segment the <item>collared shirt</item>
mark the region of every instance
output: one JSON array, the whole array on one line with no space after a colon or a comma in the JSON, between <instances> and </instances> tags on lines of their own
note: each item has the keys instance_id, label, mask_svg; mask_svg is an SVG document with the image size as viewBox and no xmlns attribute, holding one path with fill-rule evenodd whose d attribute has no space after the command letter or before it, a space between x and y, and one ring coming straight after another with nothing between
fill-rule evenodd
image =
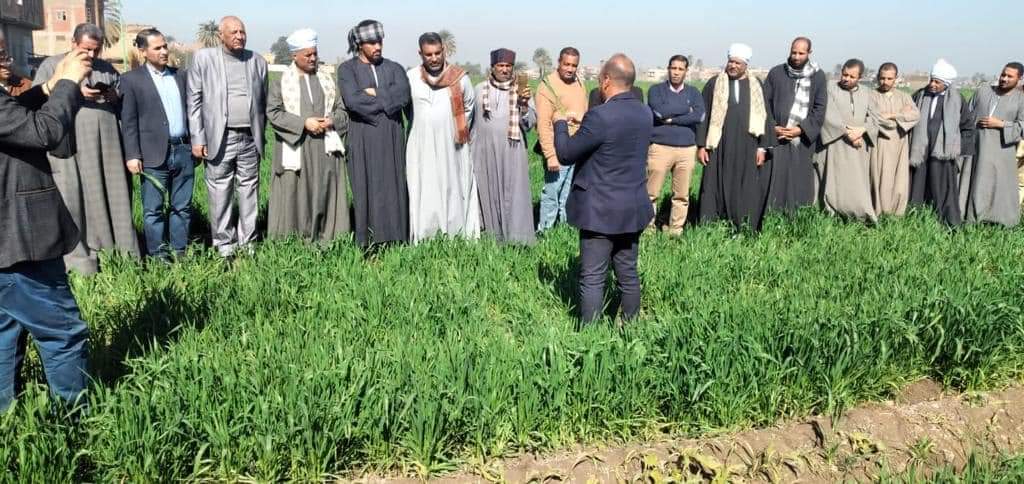
<instances>
[{"instance_id":1,"label":"collared shirt","mask_svg":"<svg viewBox=\"0 0 1024 484\"><path fill-rule=\"evenodd\" d=\"M168 123L168 133L170 137L182 137L186 135L183 101L181 95L177 82L174 75L171 70L166 68L162 71L157 71L151 64L146 63L147 69L153 80L165 111Z\"/></svg>"},{"instance_id":2,"label":"collared shirt","mask_svg":"<svg viewBox=\"0 0 1024 484\"><path fill-rule=\"evenodd\" d=\"M670 90L674 93L678 94L682 92L685 88L686 87L685 83L681 83L679 87L677 88L672 85L670 81L666 81L668 85Z\"/></svg>"}]
</instances>

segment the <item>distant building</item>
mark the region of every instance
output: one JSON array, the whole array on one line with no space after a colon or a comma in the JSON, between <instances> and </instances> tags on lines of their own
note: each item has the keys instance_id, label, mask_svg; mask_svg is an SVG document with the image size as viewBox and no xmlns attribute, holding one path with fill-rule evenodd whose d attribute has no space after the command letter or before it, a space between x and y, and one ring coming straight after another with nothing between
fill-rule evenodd
<instances>
[{"instance_id":1,"label":"distant building","mask_svg":"<svg viewBox=\"0 0 1024 484\"><path fill-rule=\"evenodd\" d=\"M661 82L667 79L668 75L668 70L663 67L656 67L645 70L641 80L651 82Z\"/></svg>"},{"instance_id":2,"label":"distant building","mask_svg":"<svg viewBox=\"0 0 1024 484\"><path fill-rule=\"evenodd\" d=\"M74 28L81 23L93 23L101 28L105 27L103 12L104 8L104 0L42 0L43 14L43 29L33 32L34 54L43 57L50 56L68 51L72 38Z\"/></svg>"},{"instance_id":3,"label":"distant building","mask_svg":"<svg viewBox=\"0 0 1024 484\"><path fill-rule=\"evenodd\" d=\"M26 75L31 74L30 59L34 50L33 31L44 27L43 0L0 0L0 27L6 40L8 53L14 58L14 67L16 72Z\"/></svg>"}]
</instances>

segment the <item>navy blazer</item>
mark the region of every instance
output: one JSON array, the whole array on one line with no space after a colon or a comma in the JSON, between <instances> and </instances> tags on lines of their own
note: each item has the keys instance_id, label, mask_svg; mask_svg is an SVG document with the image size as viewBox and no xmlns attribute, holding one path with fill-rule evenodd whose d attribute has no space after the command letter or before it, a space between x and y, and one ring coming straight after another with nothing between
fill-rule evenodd
<instances>
[{"instance_id":1,"label":"navy blazer","mask_svg":"<svg viewBox=\"0 0 1024 484\"><path fill-rule=\"evenodd\" d=\"M646 189L646 160L652 133L652 112L634 93L626 92L613 97L604 104L587 112L577 133L570 137L566 121L555 122L555 147L560 163L564 165L575 165L575 173L566 208L568 223L580 229L608 235L641 232L655 216Z\"/></svg>"},{"instance_id":2,"label":"navy blazer","mask_svg":"<svg viewBox=\"0 0 1024 484\"><path fill-rule=\"evenodd\" d=\"M168 119L158 92L147 66L144 64L123 75L120 82L120 89L122 93L121 118L121 126L125 160L141 159L145 167L156 167L164 164L169 148ZM183 72L167 66L171 70L177 83L181 99L186 137L188 133L186 94L186 79Z\"/></svg>"}]
</instances>

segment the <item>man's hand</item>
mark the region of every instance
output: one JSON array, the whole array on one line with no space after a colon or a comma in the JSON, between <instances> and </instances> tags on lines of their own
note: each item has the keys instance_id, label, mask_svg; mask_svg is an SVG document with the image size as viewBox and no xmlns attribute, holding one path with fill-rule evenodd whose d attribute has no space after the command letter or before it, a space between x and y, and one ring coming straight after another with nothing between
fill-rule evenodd
<instances>
[{"instance_id":1,"label":"man's hand","mask_svg":"<svg viewBox=\"0 0 1024 484\"><path fill-rule=\"evenodd\" d=\"M518 95L518 103L522 105L527 105L531 97L531 93L528 88L521 91Z\"/></svg>"},{"instance_id":2,"label":"man's hand","mask_svg":"<svg viewBox=\"0 0 1024 484\"><path fill-rule=\"evenodd\" d=\"M84 85L80 87L82 95L86 100L95 102L102 98L103 92L97 89L93 89Z\"/></svg>"},{"instance_id":3,"label":"man's hand","mask_svg":"<svg viewBox=\"0 0 1024 484\"><path fill-rule=\"evenodd\" d=\"M119 96L117 90L113 88L109 88L108 90L104 91L102 95L103 99L108 103L115 103L119 101Z\"/></svg>"},{"instance_id":4,"label":"man's hand","mask_svg":"<svg viewBox=\"0 0 1024 484\"><path fill-rule=\"evenodd\" d=\"M707 149L703 147L698 149L698 159L703 166L706 166L709 162L709 153Z\"/></svg>"},{"instance_id":5,"label":"man's hand","mask_svg":"<svg viewBox=\"0 0 1024 484\"><path fill-rule=\"evenodd\" d=\"M142 161L138 159L130 159L132 160L127 160L126 164L127 168L131 174L136 175L140 174L143 169Z\"/></svg>"},{"instance_id":6,"label":"man's hand","mask_svg":"<svg viewBox=\"0 0 1024 484\"><path fill-rule=\"evenodd\" d=\"M766 151L762 148L757 148L756 153L755 162L757 167L761 167L764 165L766 158Z\"/></svg>"},{"instance_id":7,"label":"man's hand","mask_svg":"<svg viewBox=\"0 0 1024 484\"><path fill-rule=\"evenodd\" d=\"M324 118L319 118L321 127L324 131L331 130L334 128L333 120L329 117L322 117Z\"/></svg>"},{"instance_id":8,"label":"man's hand","mask_svg":"<svg viewBox=\"0 0 1024 484\"><path fill-rule=\"evenodd\" d=\"M777 138L785 138L788 130L787 128L780 126L775 126L774 129L774 133Z\"/></svg>"},{"instance_id":9,"label":"man's hand","mask_svg":"<svg viewBox=\"0 0 1024 484\"><path fill-rule=\"evenodd\" d=\"M569 124L573 124L578 125L581 123L581 117L576 113L572 111L568 111L570 112L565 113L565 119Z\"/></svg>"},{"instance_id":10,"label":"man's hand","mask_svg":"<svg viewBox=\"0 0 1024 484\"><path fill-rule=\"evenodd\" d=\"M998 118L991 116L987 116L980 119L978 123L978 127L989 129L1001 129L1005 127L1005 122Z\"/></svg>"},{"instance_id":11,"label":"man's hand","mask_svg":"<svg viewBox=\"0 0 1024 484\"><path fill-rule=\"evenodd\" d=\"M92 71L92 60L86 51L80 49L76 49L68 53L57 65L54 73L45 85L46 92L50 92L59 80L69 80L77 84L81 83L84 79L90 75Z\"/></svg>"},{"instance_id":12,"label":"man's hand","mask_svg":"<svg viewBox=\"0 0 1024 484\"><path fill-rule=\"evenodd\" d=\"M555 173L560 171L561 167L560 163L555 158L547 160L546 165L547 171Z\"/></svg>"},{"instance_id":13,"label":"man's hand","mask_svg":"<svg viewBox=\"0 0 1024 484\"><path fill-rule=\"evenodd\" d=\"M375 88L366 88L365 90L364 88L364 92L370 96L376 97L376 92Z\"/></svg>"},{"instance_id":14,"label":"man's hand","mask_svg":"<svg viewBox=\"0 0 1024 484\"><path fill-rule=\"evenodd\" d=\"M305 130L313 135L317 135L322 134L323 130L321 123L321 118L314 117L310 117L305 120L304 125Z\"/></svg>"},{"instance_id":15,"label":"man's hand","mask_svg":"<svg viewBox=\"0 0 1024 484\"><path fill-rule=\"evenodd\" d=\"M846 132L846 137L849 142L856 145L856 143L863 137L866 132L866 129L862 127L847 127Z\"/></svg>"},{"instance_id":16,"label":"man's hand","mask_svg":"<svg viewBox=\"0 0 1024 484\"><path fill-rule=\"evenodd\" d=\"M208 153L206 145L192 145L192 155L195 159L199 160L203 160L207 159Z\"/></svg>"}]
</instances>

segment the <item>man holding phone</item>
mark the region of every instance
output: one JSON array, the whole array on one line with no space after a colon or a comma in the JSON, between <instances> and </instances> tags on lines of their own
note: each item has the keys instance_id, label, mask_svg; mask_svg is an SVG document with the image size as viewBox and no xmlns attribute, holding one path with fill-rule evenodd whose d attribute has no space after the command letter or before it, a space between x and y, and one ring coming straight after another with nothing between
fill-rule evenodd
<instances>
[{"instance_id":1,"label":"man holding phone","mask_svg":"<svg viewBox=\"0 0 1024 484\"><path fill-rule=\"evenodd\" d=\"M80 85L80 92L83 99L82 107L75 117L75 128L67 134L58 147L50 151L48 155L56 184L80 232L80 242L65 258L66 267L86 275L96 273L99 269L97 256L102 249L114 249L138 257L139 253L137 234L133 224L130 195L131 187L125 166L117 114L120 102L118 93L119 73L110 63L100 59L104 37L102 29L92 24L84 23L77 26L73 32L72 49L85 51L92 60L92 73ZM40 65L33 84L38 85L48 81L67 54L60 54L48 58Z\"/></svg>"}]
</instances>

